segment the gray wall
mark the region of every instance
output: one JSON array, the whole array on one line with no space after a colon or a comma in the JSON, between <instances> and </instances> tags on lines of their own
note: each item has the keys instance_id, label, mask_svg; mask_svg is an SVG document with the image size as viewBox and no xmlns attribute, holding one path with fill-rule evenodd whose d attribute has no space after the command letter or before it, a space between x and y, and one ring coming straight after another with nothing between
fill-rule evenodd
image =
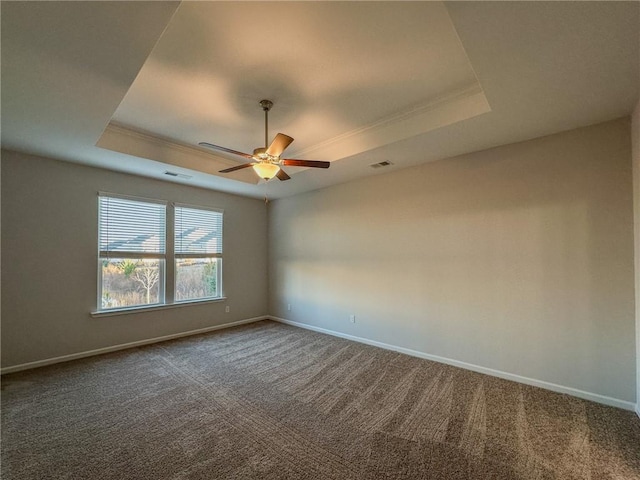
<instances>
[{"instance_id":1,"label":"gray wall","mask_svg":"<svg viewBox=\"0 0 640 480\"><path fill-rule=\"evenodd\" d=\"M373 177L270 203L269 219L262 201L3 151L1 183L2 251L2 363L4 367L223 324L269 313L299 322L631 402L640 397L640 362L635 379L635 342L640 353L640 301L636 308L636 334L634 339L633 215L630 126L628 118ZM94 319L88 313L96 308L96 192L101 190L225 208L225 302ZM640 167L638 108L634 116L634 166ZM640 223L636 214L636 247L640 253ZM640 299L640 268L638 264L636 290ZM267 254L270 259L270 277L267 283ZM640 170L634 176L640 193ZM349 323L348 315L356 314L356 324ZM635 201L640 212L640 194Z\"/></svg>"},{"instance_id":2,"label":"gray wall","mask_svg":"<svg viewBox=\"0 0 640 480\"><path fill-rule=\"evenodd\" d=\"M430 354L634 403L635 399L633 216L630 122L628 118L368 178L272 202L269 209L270 311L275 316ZM356 323L349 323L349 314L356 314Z\"/></svg>"},{"instance_id":3,"label":"gray wall","mask_svg":"<svg viewBox=\"0 0 640 480\"><path fill-rule=\"evenodd\" d=\"M2 151L2 242L2 363L4 367L197 329L264 315L267 311L267 208L262 201L21 154ZM223 287L228 301L104 318L92 318L88 312L96 310L97 256L97 191L105 191L221 208L225 210L224 229ZM230 306L230 313L224 313L225 304Z\"/></svg>"}]
</instances>

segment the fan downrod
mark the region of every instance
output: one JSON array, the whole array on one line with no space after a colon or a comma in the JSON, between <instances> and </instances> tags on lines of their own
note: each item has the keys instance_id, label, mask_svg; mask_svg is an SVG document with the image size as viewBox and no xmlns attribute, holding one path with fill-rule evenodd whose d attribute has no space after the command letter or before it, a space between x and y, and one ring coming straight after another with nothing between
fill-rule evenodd
<instances>
[{"instance_id":1,"label":"fan downrod","mask_svg":"<svg viewBox=\"0 0 640 480\"><path fill-rule=\"evenodd\" d=\"M269 100L265 99L264 99L260 101L260 105L261 105L263 110L265 113L265 145L264 149L266 150L269 144L268 131L268 113L272 106L273 106L273 102ZM255 152L254 150L254 154L255 156Z\"/></svg>"}]
</instances>

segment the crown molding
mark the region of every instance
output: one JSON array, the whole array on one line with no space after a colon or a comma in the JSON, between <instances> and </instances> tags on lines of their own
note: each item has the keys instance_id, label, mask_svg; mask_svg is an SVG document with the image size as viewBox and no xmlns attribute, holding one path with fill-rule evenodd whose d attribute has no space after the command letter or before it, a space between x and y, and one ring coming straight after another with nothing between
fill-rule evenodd
<instances>
[{"instance_id":1,"label":"crown molding","mask_svg":"<svg viewBox=\"0 0 640 480\"><path fill-rule=\"evenodd\" d=\"M223 178L241 181L247 183L256 184L260 181L252 171L240 171L229 174L220 174L219 170L238 165L239 163L226 158L201 148L188 145L143 131L119 124L110 121L96 144L98 147L134 156L153 160L192 171L218 176Z\"/></svg>"},{"instance_id":2,"label":"crown molding","mask_svg":"<svg viewBox=\"0 0 640 480\"><path fill-rule=\"evenodd\" d=\"M106 133L156 145L158 147L171 149L179 153L199 157L210 160L211 159L229 166L234 166L238 164L235 162L203 148L196 147L179 142L141 130L114 122L110 122L104 130L103 137ZM102 136L96 144L101 147Z\"/></svg>"},{"instance_id":3,"label":"crown molding","mask_svg":"<svg viewBox=\"0 0 640 480\"><path fill-rule=\"evenodd\" d=\"M490 107L483 90L478 82L463 88L440 96L427 102L393 114L379 120L357 128L296 152L296 156L305 156L337 149L359 138L379 136L390 139L385 144L430 131L443 126L491 111ZM397 131L400 125L412 134L408 135L399 134L403 138L389 138L388 132ZM459 111L457 117L454 121L450 121L441 114L446 110L453 108ZM425 122L428 116L431 121ZM352 155L361 152L353 152ZM383 145L374 145L378 147Z\"/></svg>"}]
</instances>

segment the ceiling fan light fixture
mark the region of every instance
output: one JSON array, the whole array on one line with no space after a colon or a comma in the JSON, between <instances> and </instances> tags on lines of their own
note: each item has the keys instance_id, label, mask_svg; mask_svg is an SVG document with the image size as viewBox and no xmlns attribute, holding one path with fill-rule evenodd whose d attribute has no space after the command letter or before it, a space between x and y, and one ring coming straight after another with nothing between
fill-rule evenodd
<instances>
[{"instance_id":1,"label":"ceiling fan light fixture","mask_svg":"<svg viewBox=\"0 0 640 480\"><path fill-rule=\"evenodd\" d=\"M269 145L268 140L268 113L274 103L269 100L263 100L259 102L265 114L265 147L255 148L252 155L206 142L199 142L200 146L210 148L243 157L249 159L250 162L220 170L219 173L229 173L246 168L251 166L259 177L267 181L277 176L280 181L285 181L291 178L285 171L280 168L280 165L319 168L328 168L331 162L325 161L291 159L281 159L281 156L284 151L295 139L282 133L278 133Z\"/></svg>"},{"instance_id":2,"label":"ceiling fan light fixture","mask_svg":"<svg viewBox=\"0 0 640 480\"><path fill-rule=\"evenodd\" d=\"M270 180L280 171L280 167L276 164L263 162L264 163L257 163L252 166L254 170L258 175L260 177L266 180Z\"/></svg>"}]
</instances>

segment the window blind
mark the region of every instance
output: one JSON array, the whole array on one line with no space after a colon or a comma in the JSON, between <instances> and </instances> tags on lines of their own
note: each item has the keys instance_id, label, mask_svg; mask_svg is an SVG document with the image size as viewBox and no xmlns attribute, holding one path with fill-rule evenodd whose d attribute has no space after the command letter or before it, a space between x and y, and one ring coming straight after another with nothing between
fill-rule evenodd
<instances>
[{"instance_id":1,"label":"window blind","mask_svg":"<svg viewBox=\"0 0 640 480\"><path fill-rule=\"evenodd\" d=\"M132 253L165 254L165 246L166 204L154 203L100 195L99 200L99 249L101 254L116 253Z\"/></svg>"},{"instance_id":2,"label":"window blind","mask_svg":"<svg viewBox=\"0 0 640 480\"><path fill-rule=\"evenodd\" d=\"M174 246L176 255L222 255L222 238L223 216L222 212L217 211L193 208L177 205L176 204L174 212L175 231Z\"/></svg>"}]
</instances>

